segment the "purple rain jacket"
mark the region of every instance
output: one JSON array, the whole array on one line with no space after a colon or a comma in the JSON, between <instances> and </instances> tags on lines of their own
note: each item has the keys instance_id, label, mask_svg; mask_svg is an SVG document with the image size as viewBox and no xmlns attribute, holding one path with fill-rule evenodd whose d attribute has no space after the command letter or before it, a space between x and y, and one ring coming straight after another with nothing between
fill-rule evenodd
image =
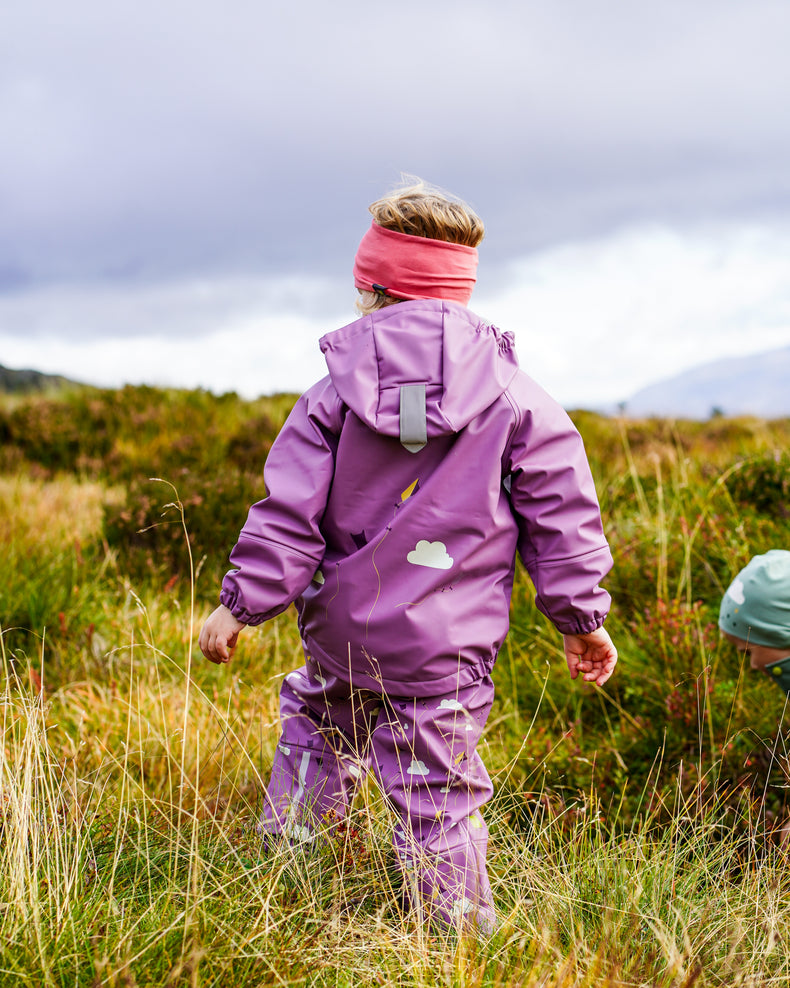
<instances>
[{"instance_id":1,"label":"purple rain jacket","mask_svg":"<svg viewBox=\"0 0 790 988\"><path fill-rule=\"evenodd\" d=\"M413 696L435 696L476 681L490 672L507 632L517 550L535 585L537 606L562 633L586 633L602 626L611 598L598 584L613 564L581 438L563 409L518 367L513 336L487 324L462 305L440 300L417 300L386 307L320 339L330 373L300 398L267 456L264 473L266 498L252 506L230 560L235 568L224 578L220 601L243 623L257 625L296 602L305 651L327 670L361 688Z\"/></svg>"}]
</instances>

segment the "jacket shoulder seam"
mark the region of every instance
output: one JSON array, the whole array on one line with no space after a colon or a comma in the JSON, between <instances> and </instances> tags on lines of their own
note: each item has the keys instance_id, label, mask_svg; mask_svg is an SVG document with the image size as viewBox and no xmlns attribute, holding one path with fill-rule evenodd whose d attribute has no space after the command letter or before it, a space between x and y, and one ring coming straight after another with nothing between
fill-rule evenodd
<instances>
[{"instance_id":1,"label":"jacket shoulder seam","mask_svg":"<svg viewBox=\"0 0 790 988\"><path fill-rule=\"evenodd\" d=\"M513 422L510 428L504 454L504 462L509 463L511 458L512 446L515 433L520 425L522 420L522 414L519 406L510 393L509 387L502 392L502 395L508 403L511 409L513 416Z\"/></svg>"}]
</instances>

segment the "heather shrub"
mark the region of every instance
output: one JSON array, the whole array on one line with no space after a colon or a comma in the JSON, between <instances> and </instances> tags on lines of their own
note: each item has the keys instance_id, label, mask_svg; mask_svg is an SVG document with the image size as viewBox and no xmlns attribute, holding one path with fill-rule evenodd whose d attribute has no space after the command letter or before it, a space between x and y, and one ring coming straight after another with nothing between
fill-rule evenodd
<instances>
[{"instance_id":1,"label":"heather shrub","mask_svg":"<svg viewBox=\"0 0 790 988\"><path fill-rule=\"evenodd\" d=\"M739 509L779 520L790 521L790 454L785 450L776 450L771 453L752 458L736 465L727 478L726 485L731 497Z\"/></svg>"},{"instance_id":2,"label":"heather shrub","mask_svg":"<svg viewBox=\"0 0 790 988\"><path fill-rule=\"evenodd\" d=\"M123 558L125 571L134 580L154 580L157 585L181 583L184 587L190 580L190 560L201 568L200 589L215 597L221 575L228 569L227 556L246 517L248 506L264 496L262 472L255 474L232 467L210 476L183 468L173 479L175 491L160 478L138 478L129 483L122 503L107 508L104 527L107 543ZM180 513L183 508L186 531Z\"/></svg>"},{"instance_id":3,"label":"heather shrub","mask_svg":"<svg viewBox=\"0 0 790 988\"><path fill-rule=\"evenodd\" d=\"M790 422L716 419L709 422L617 421L587 412L573 413L587 444L616 563L607 583L615 598L608 625L621 653L618 669L604 689L586 688L568 679L559 637L535 608L534 589L519 566L513 591L512 628L493 671L497 698L480 748L496 789L485 814L490 828L490 868L500 925L491 939L436 932L403 910L390 847L391 817L373 782L364 783L349 820L304 846L264 844L255 829L277 736L277 684L304 659L292 611L244 634L231 664L218 668L202 660L194 644L249 503L262 496L262 462L294 396L243 402L238 396L135 388L0 402L0 649L3 738L0 759L0 984L200 984L497 985L784 985L790 975L790 949L780 933L790 921L790 761L784 697L718 636L719 595L753 553L790 542L783 501Z\"/></svg>"},{"instance_id":4,"label":"heather shrub","mask_svg":"<svg viewBox=\"0 0 790 988\"><path fill-rule=\"evenodd\" d=\"M202 390L186 391L130 385L121 389L79 389L57 398L35 396L0 403L0 468L30 468L48 477L64 471L110 482L129 482L150 476L174 476L183 469L215 475L226 469L229 462L249 471L261 471L266 452L296 398L292 395L278 395L247 403L234 393L215 396Z\"/></svg>"}]
</instances>

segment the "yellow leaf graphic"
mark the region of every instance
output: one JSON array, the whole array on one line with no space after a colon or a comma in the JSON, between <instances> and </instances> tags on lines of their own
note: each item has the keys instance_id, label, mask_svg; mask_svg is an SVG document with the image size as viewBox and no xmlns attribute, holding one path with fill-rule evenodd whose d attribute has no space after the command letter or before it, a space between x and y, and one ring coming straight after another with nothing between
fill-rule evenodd
<instances>
[{"instance_id":1,"label":"yellow leaf graphic","mask_svg":"<svg viewBox=\"0 0 790 988\"><path fill-rule=\"evenodd\" d=\"M412 484L401 493L401 500L402 502L406 500L413 494L416 487L419 481L418 477Z\"/></svg>"}]
</instances>

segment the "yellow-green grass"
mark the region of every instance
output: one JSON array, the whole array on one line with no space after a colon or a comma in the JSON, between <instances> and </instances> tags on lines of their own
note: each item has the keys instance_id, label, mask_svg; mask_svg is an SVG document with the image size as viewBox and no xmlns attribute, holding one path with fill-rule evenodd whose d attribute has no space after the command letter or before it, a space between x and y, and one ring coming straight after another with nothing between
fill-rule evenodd
<instances>
[{"instance_id":1,"label":"yellow-green grass","mask_svg":"<svg viewBox=\"0 0 790 988\"><path fill-rule=\"evenodd\" d=\"M281 678L303 660L292 613L246 633L230 666L216 668L199 657L195 634L216 599L199 544L189 544L187 573L131 575L124 547L104 542L106 505L123 501L123 483L105 477L22 469L0 478L0 555L14 563L0 592L3 734L0 750L0 984L87 985L650 985L786 985L790 977L785 710L779 690L755 676L716 634L717 597L751 553L789 542L786 515L750 509L747 491L728 482L755 461L781 463L786 423L624 424L580 415L617 562L609 582L616 600L609 626L622 654L616 675L603 691L580 689L565 673L556 635L536 610L529 580L519 571L514 592L513 629L495 669L497 699L481 748L497 790L485 814L491 831L490 868L500 926L490 938L433 929L399 907L400 890L390 851L392 821L372 779L363 787L346 830L330 829L307 845L264 846L254 828L277 735L277 691ZM185 537L191 523L182 490L158 482L156 515ZM783 474L768 475L778 507Z\"/></svg>"}]
</instances>

